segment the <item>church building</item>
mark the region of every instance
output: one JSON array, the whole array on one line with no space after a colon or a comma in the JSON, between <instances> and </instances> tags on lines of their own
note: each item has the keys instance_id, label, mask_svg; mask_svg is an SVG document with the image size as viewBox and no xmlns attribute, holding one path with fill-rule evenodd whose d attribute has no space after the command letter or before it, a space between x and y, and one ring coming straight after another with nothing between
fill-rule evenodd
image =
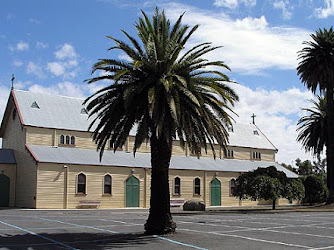
<instances>
[{"instance_id":1,"label":"church building","mask_svg":"<svg viewBox=\"0 0 334 250\"><path fill-rule=\"evenodd\" d=\"M35 208L70 209L83 207L87 205L95 205L100 208L149 207L150 191L150 144L143 144L134 157L133 150L135 130L131 131L124 146L115 152L112 144L107 146L101 162L94 142L91 137L91 131L87 131L90 121L82 99L16 90L12 90L7 103L0 129L0 136L2 140L2 148L0 152L0 206ZM229 143L226 152L216 145L217 158L213 160L213 155L210 150L199 159L191 154L188 149L183 150L176 140L173 145L173 153L169 172L171 204L181 204L185 201L195 198L203 199L207 207L214 206L238 206L262 204L267 204L263 201L241 201L233 196L236 178L243 173L262 167L274 166L291 178L297 178L297 175L284 168L275 162L275 156L277 149L255 124L234 123L233 127L229 127ZM281 204L289 201L281 200Z\"/></svg>"}]
</instances>

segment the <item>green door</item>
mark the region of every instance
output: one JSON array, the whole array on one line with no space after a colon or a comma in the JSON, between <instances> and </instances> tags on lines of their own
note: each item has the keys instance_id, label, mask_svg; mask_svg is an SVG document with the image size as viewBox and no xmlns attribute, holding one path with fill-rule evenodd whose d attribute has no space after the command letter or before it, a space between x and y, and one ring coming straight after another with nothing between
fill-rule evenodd
<instances>
[{"instance_id":1,"label":"green door","mask_svg":"<svg viewBox=\"0 0 334 250\"><path fill-rule=\"evenodd\" d=\"M0 174L0 207L8 207L9 205L9 200L10 182L10 178L3 174Z\"/></svg>"},{"instance_id":2,"label":"green door","mask_svg":"<svg viewBox=\"0 0 334 250\"><path fill-rule=\"evenodd\" d=\"M126 207L139 207L139 181L136 177L132 176L126 180Z\"/></svg>"},{"instance_id":3,"label":"green door","mask_svg":"<svg viewBox=\"0 0 334 250\"><path fill-rule=\"evenodd\" d=\"M211 181L211 206L220 206L221 204L221 185L220 181L216 178Z\"/></svg>"}]
</instances>

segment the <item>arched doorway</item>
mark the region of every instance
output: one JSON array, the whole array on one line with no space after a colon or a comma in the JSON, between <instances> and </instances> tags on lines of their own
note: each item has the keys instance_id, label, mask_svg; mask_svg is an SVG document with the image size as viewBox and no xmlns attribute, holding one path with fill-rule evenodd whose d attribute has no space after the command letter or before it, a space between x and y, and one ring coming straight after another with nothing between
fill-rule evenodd
<instances>
[{"instance_id":1,"label":"arched doorway","mask_svg":"<svg viewBox=\"0 0 334 250\"><path fill-rule=\"evenodd\" d=\"M139 181L136 177L132 176L126 180L126 207L139 207Z\"/></svg>"},{"instance_id":2,"label":"arched doorway","mask_svg":"<svg viewBox=\"0 0 334 250\"><path fill-rule=\"evenodd\" d=\"M0 174L0 207L8 207L9 205L9 201L10 183L10 178L7 176L3 174Z\"/></svg>"},{"instance_id":3,"label":"arched doorway","mask_svg":"<svg viewBox=\"0 0 334 250\"><path fill-rule=\"evenodd\" d=\"M220 206L221 204L221 182L216 178L212 180L210 184L211 186L211 206Z\"/></svg>"}]
</instances>

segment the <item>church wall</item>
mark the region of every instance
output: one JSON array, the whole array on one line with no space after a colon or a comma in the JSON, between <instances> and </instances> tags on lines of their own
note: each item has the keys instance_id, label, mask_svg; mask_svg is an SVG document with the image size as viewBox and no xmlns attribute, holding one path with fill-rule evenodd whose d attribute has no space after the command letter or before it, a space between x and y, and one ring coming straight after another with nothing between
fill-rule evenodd
<instances>
[{"instance_id":1,"label":"church wall","mask_svg":"<svg viewBox=\"0 0 334 250\"><path fill-rule=\"evenodd\" d=\"M17 172L16 183L20 185L16 185L16 201L15 206L20 207L26 207L33 208L35 207L36 191L36 184L37 172L36 165L33 159L25 147L26 139L26 129L21 125L18 112L13 120L13 115L10 115L8 119L3 138L2 148L13 149L17 163ZM13 110L11 110L11 114L12 114Z\"/></svg>"},{"instance_id":2,"label":"church wall","mask_svg":"<svg viewBox=\"0 0 334 250\"><path fill-rule=\"evenodd\" d=\"M10 182L9 199L9 206L11 207L15 206L15 195L16 177L16 164L0 164L0 174L3 174L10 178Z\"/></svg>"}]
</instances>

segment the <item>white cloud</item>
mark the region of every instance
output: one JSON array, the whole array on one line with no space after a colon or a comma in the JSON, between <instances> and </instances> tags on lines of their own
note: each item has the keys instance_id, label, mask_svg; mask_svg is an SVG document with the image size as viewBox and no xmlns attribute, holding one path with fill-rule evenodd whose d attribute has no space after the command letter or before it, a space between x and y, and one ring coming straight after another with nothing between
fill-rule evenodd
<instances>
[{"instance_id":1,"label":"white cloud","mask_svg":"<svg viewBox=\"0 0 334 250\"><path fill-rule=\"evenodd\" d=\"M273 5L275 9L281 9L282 11L282 15L283 19L287 20L291 19L291 18L293 14L293 7L289 2L289 0L279 0L274 2Z\"/></svg>"},{"instance_id":2,"label":"white cloud","mask_svg":"<svg viewBox=\"0 0 334 250\"><path fill-rule=\"evenodd\" d=\"M219 7L223 7L231 9L236 9L240 4L244 4L247 7L254 7L256 4L256 0L215 0L214 3L215 6Z\"/></svg>"},{"instance_id":3,"label":"white cloud","mask_svg":"<svg viewBox=\"0 0 334 250\"><path fill-rule=\"evenodd\" d=\"M243 19L234 19L223 13L212 12L185 5L173 3L163 6L169 18L176 20L181 13L186 12L184 16L183 23L192 24L201 24L198 30L194 33L189 41L188 47L193 46L199 43L210 41L215 45L222 45L225 47L212 53L207 54L209 60L224 60L229 67L235 72L249 74L256 74L263 73L264 70L273 68L282 69L295 69L297 66L297 52L303 48L302 42L309 39L310 31L299 28L282 26L274 27L270 26L266 20L265 15L258 18L251 17L247 17Z\"/></svg>"},{"instance_id":4,"label":"white cloud","mask_svg":"<svg viewBox=\"0 0 334 250\"><path fill-rule=\"evenodd\" d=\"M334 15L334 0L325 0L325 3L326 7L324 8L317 8L315 9L315 13L316 17L321 18L327 18Z\"/></svg>"},{"instance_id":5,"label":"white cloud","mask_svg":"<svg viewBox=\"0 0 334 250\"><path fill-rule=\"evenodd\" d=\"M34 93L45 93L59 95L74 97L83 98L86 96L84 91L87 90L87 84L81 84L81 85L73 83L68 81L64 81L52 86L44 86L36 84L30 86L28 90Z\"/></svg>"},{"instance_id":6,"label":"white cloud","mask_svg":"<svg viewBox=\"0 0 334 250\"><path fill-rule=\"evenodd\" d=\"M255 120L256 124L261 130L278 149L278 152L276 156L276 161L289 164L297 158L306 159L312 159L310 155L305 153L300 144L296 142L297 133L296 131L297 125L297 120L305 114L301 110L301 108L308 108L312 104L307 100L314 98L313 94L308 91L301 91L300 89L294 88L282 91L275 90L271 91L260 89L253 90L242 85L231 84L230 86L239 94L240 102L236 103L235 109L234 109L239 116L235 118L237 122L249 123L252 122L251 114L252 116L253 112L256 116Z\"/></svg>"},{"instance_id":7,"label":"white cloud","mask_svg":"<svg viewBox=\"0 0 334 250\"><path fill-rule=\"evenodd\" d=\"M18 43L17 43L16 47L18 51L24 51L29 49L29 44L25 42L21 41Z\"/></svg>"},{"instance_id":8,"label":"white cloud","mask_svg":"<svg viewBox=\"0 0 334 250\"><path fill-rule=\"evenodd\" d=\"M56 58L60 60L69 59L74 59L78 56L77 55L73 46L69 44L65 43L61 48L54 53Z\"/></svg>"},{"instance_id":9,"label":"white cloud","mask_svg":"<svg viewBox=\"0 0 334 250\"><path fill-rule=\"evenodd\" d=\"M13 62L13 65L16 67L21 67L23 64L24 63L20 60L15 59Z\"/></svg>"},{"instance_id":10,"label":"white cloud","mask_svg":"<svg viewBox=\"0 0 334 250\"><path fill-rule=\"evenodd\" d=\"M12 51L25 51L29 49L29 44L23 41L18 42L15 46L11 45L9 45L9 50Z\"/></svg>"},{"instance_id":11,"label":"white cloud","mask_svg":"<svg viewBox=\"0 0 334 250\"><path fill-rule=\"evenodd\" d=\"M60 76L64 74L65 72L65 68L61 63L57 62L51 62L47 64L47 69L56 76Z\"/></svg>"},{"instance_id":12,"label":"white cloud","mask_svg":"<svg viewBox=\"0 0 334 250\"><path fill-rule=\"evenodd\" d=\"M63 79L68 79L76 77L78 68L77 70L78 63L77 58L78 56L73 46L66 43L58 50L54 52L55 56L58 61L50 62L47 65L47 70L48 70L54 75L58 77L62 75Z\"/></svg>"},{"instance_id":13,"label":"white cloud","mask_svg":"<svg viewBox=\"0 0 334 250\"><path fill-rule=\"evenodd\" d=\"M215 0L214 3L214 5L220 7L224 7L232 9L236 8L238 5L238 0Z\"/></svg>"},{"instance_id":14,"label":"white cloud","mask_svg":"<svg viewBox=\"0 0 334 250\"><path fill-rule=\"evenodd\" d=\"M26 68L26 72L29 74L31 74L37 76L39 78L43 78L45 77L41 66L40 65L30 61L27 66Z\"/></svg>"},{"instance_id":15,"label":"white cloud","mask_svg":"<svg viewBox=\"0 0 334 250\"><path fill-rule=\"evenodd\" d=\"M29 18L28 21L31 23L36 24L40 24L40 21L37 19L33 18Z\"/></svg>"},{"instance_id":16,"label":"white cloud","mask_svg":"<svg viewBox=\"0 0 334 250\"><path fill-rule=\"evenodd\" d=\"M36 47L39 48L40 48L44 49L48 47L48 44L46 43L42 43L44 42L37 41L36 43Z\"/></svg>"},{"instance_id":17,"label":"white cloud","mask_svg":"<svg viewBox=\"0 0 334 250\"><path fill-rule=\"evenodd\" d=\"M32 84L32 82L30 81L14 81L14 89L19 89L23 90L24 89L28 86Z\"/></svg>"}]
</instances>

